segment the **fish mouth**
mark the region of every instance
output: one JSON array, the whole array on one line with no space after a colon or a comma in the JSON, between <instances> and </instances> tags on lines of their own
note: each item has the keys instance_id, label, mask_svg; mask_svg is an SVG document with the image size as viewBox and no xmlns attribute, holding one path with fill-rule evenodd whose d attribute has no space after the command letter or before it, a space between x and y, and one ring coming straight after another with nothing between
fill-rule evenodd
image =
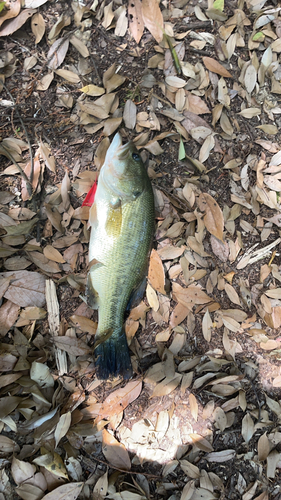
<instances>
[{"instance_id":1,"label":"fish mouth","mask_svg":"<svg viewBox=\"0 0 281 500\"><path fill-rule=\"evenodd\" d=\"M126 167L127 161L130 155L130 152L132 148L132 143L122 144L122 138L120 134L116 133L107 151L105 160L101 170L99 181L104 183L104 184L110 191L114 192L114 195L123 198L125 194L122 189L120 183L124 178ZM126 179L130 181L127 177L126 175Z\"/></svg>"},{"instance_id":2,"label":"fish mouth","mask_svg":"<svg viewBox=\"0 0 281 500\"><path fill-rule=\"evenodd\" d=\"M118 159L121 160L126 160L129 156L131 147L131 143L130 142L120 147L117 154L118 154Z\"/></svg>"},{"instance_id":3,"label":"fish mouth","mask_svg":"<svg viewBox=\"0 0 281 500\"><path fill-rule=\"evenodd\" d=\"M118 160L126 160L129 154L129 152L131 148L131 144L130 142L126 144L122 145L122 138L120 134L116 133L109 147L106 155L109 162L112 158L116 158Z\"/></svg>"}]
</instances>

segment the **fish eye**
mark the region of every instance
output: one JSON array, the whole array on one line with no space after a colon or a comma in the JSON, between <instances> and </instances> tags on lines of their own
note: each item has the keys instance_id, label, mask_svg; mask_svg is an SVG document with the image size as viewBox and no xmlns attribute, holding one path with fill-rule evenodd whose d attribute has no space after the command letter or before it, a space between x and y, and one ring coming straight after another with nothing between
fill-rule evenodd
<instances>
[{"instance_id":1,"label":"fish eye","mask_svg":"<svg viewBox=\"0 0 281 500\"><path fill-rule=\"evenodd\" d=\"M136 153L132 153L132 156L133 160L138 161L142 160L141 159L140 155Z\"/></svg>"}]
</instances>

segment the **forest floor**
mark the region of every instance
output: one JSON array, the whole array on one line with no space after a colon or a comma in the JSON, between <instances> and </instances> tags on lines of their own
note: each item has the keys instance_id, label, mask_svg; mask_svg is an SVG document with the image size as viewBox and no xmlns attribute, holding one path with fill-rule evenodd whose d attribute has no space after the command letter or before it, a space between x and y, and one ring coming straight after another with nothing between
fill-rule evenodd
<instances>
[{"instance_id":1,"label":"forest floor","mask_svg":"<svg viewBox=\"0 0 281 500\"><path fill-rule=\"evenodd\" d=\"M281 333L280 193L281 189L281 80L281 8L264 0L221 1L157 0L118 1L60 2L52 0L6 0L0 3L0 265L0 499L78 499L260 500L281 500ZM93 359L93 348L98 316L85 302L89 238L88 219L89 207L81 205L104 161L106 151L116 131L121 133L124 143L132 139L141 154L153 184L156 209L156 226L145 297L128 315L125 325L134 371L133 380L97 380Z\"/></svg>"}]
</instances>

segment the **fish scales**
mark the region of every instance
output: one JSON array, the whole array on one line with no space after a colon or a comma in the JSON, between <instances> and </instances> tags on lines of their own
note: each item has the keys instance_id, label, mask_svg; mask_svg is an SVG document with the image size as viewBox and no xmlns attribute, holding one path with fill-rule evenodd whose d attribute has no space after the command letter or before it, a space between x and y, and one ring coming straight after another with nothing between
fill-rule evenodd
<instances>
[{"instance_id":1,"label":"fish scales","mask_svg":"<svg viewBox=\"0 0 281 500\"><path fill-rule=\"evenodd\" d=\"M95 359L97 376L104 379L114 375L121 375L125 378L129 378L132 374L131 363L123 324L125 311L131 296L143 280L148 267L148 259L154 227L154 201L152 187L144 166L134 146L130 143L123 146L120 135L116 134L108 151L100 175L94 203L90 211L91 235L89 249L89 261L94 262L89 272L88 283L90 302L95 303L99 310L98 328L96 338Z\"/></svg>"}]
</instances>

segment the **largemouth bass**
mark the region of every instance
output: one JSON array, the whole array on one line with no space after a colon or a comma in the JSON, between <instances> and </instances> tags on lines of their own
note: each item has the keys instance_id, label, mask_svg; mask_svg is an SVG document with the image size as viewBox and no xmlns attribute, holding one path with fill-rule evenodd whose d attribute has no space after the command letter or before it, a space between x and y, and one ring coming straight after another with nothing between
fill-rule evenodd
<instances>
[{"instance_id":1,"label":"largemouth bass","mask_svg":"<svg viewBox=\"0 0 281 500\"><path fill-rule=\"evenodd\" d=\"M96 373L99 378L105 379L111 376L120 375L129 379L132 375L132 367L124 327L124 316L126 308L131 297L145 277L148 264L148 259L154 227L154 199L151 183L141 159L134 145L130 142L122 146L121 135L116 134L107 152L105 161L100 171L94 202L90 210L89 221L91 228L91 233L89 247L89 259L90 267L88 277L88 288L89 304L93 307L99 309L98 316L98 327L95 340L95 356Z\"/></svg>"}]
</instances>

